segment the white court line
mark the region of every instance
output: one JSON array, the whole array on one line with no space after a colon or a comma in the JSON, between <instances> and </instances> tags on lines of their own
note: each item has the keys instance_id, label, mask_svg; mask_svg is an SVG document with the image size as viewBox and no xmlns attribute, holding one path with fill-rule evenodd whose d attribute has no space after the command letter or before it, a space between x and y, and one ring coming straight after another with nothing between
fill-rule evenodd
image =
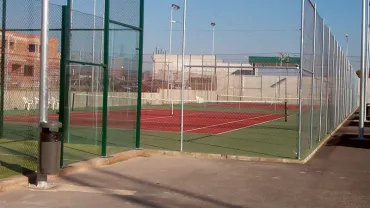
<instances>
[{"instance_id":1,"label":"white court line","mask_svg":"<svg viewBox=\"0 0 370 208\"><path fill-rule=\"evenodd\" d=\"M252 125L239 128L228 131L222 132L214 135L219 135L232 132L246 128L247 128L263 124L278 120L285 118L283 117L281 118L279 118L263 122L255 124ZM269 115L273 115L275 114L271 114ZM288 117L290 117L289 115Z\"/></svg>"},{"instance_id":2,"label":"white court line","mask_svg":"<svg viewBox=\"0 0 370 208\"><path fill-rule=\"evenodd\" d=\"M157 117L145 119L140 120L142 121L153 120L153 119L162 118L175 117L173 116L166 116L162 117ZM199 115L204 114L204 112L202 113L196 113L190 114L186 114L185 117L191 115L189 116L195 115Z\"/></svg>"},{"instance_id":3,"label":"white court line","mask_svg":"<svg viewBox=\"0 0 370 208\"><path fill-rule=\"evenodd\" d=\"M223 123L219 124L212 125L198 128L192 129L185 131L183 132L190 132L202 129L213 127L220 126L224 125L229 124L240 122L247 120L260 118L272 115L275 115L273 114L269 114L267 115L261 116L249 118L244 119L240 120L239 120L228 122Z\"/></svg>"}]
</instances>

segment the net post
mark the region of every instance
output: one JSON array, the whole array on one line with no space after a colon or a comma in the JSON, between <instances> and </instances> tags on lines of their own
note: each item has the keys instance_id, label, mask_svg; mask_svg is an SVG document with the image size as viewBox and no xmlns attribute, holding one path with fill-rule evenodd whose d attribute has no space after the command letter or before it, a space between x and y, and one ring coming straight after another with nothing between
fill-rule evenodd
<instances>
[{"instance_id":1,"label":"net post","mask_svg":"<svg viewBox=\"0 0 370 208\"><path fill-rule=\"evenodd\" d=\"M284 112L285 116L285 122L288 122L288 102L287 99L284 103L284 107L285 113Z\"/></svg>"},{"instance_id":2,"label":"net post","mask_svg":"<svg viewBox=\"0 0 370 208\"><path fill-rule=\"evenodd\" d=\"M103 83L103 103L102 124L102 136L101 157L107 157L107 126L108 104L108 99L109 77L109 71L108 73L109 65L109 35L110 13L110 0L105 0L104 25L104 47L103 62L104 66Z\"/></svg>"},{"instance_id":3,"label":"net post","mask_svg":"<svg viewBox=\"0 0 370 208\"><path fill-rule=\"evenodd\" d=\"M59 132L62 132L61 147L60 163L60 167L63 167L64 163L63 159L64 151L64 142L69 133L69 129L68 120L66 120L66 108L65 103L66 105L66 98L68 95L68 90L66 85L67 81L66 76L66 67L67 53L69 53L68 48L69 42L68 35L68 31L70 19L70 11L69 6L62 6L62 21L61 44L61 50L60 73L60 81L59 104L59 121L63 124L61 128L59 128Z\"/></svg>"},{"instance_id":4,"label":"net post","mask_svg":"<svg viewBox=\"0 0 370 208\"><path fill-rule=\"evenodd\" d=\"M139 40L139 54L138 75L138 87L137 102L137 106L136 135L135 148L138 149L140 148L140 134L141 114L142 96L141 91L142 93L142 77L143 59L143 55L144 35L144 0L140 0L140 23L139 27L141 28Z\"/></svg>"},{"instance_id":5,"label":"net post","mask_svg":"<svg viewBox=\"0 0 370 208\"><path fill-rule=\"evenodd\" d=\"M0 111L0 137L1 139L4 135L4 103L5 97L4 99L5 91L5 66L5 49L6 41L5 43L6 29L6 4L7 0L3 0L2 9L2 27L1 32L2 30L2 34L1 47L2 45L1 52L1 89Z\"/></svg>"},{"instance_id":6,"label":"net post","mask_svg":"<svg viewBox=\"0 0 370 208\"><path fill-rule=\"evenodd\" d=\"M71 107L71 111L74 111L75 103L75 93L72 93L72 98Z\"/></svg>"}]
</instances>

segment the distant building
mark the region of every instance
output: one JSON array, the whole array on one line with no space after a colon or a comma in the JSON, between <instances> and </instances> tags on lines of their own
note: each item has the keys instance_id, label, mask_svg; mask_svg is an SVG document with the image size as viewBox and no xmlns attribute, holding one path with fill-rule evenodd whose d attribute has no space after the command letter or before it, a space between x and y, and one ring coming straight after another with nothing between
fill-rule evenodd
<instances>
[{"instance_id":1,"label":"distant building","mask_svg":"<svg viewBox=\"0 0 370 208\"><path fill-rule=\"evenodd\" d=\"M198 85L208 85L212 82L212 85L216 85L216 77L226 77L232 75L244 75L254 76L258 75L258 68L253 68L251 64L247 63L228 63L216 58L216 56L212 55L186 55L185 58L185 74L184 78L188 88L195 88L191 85L197 85L196 88L202 88L203 86ZM153 54L153 70L152 72L154 80L163 80L167 82L168 80L175 85L175 88L179 87L181 83L182 69L182 55Z\"/></svg>"},{"instance_id":2,"label":"distant building","mask_svg":"<svg viewBox=\"0 0 370 208\"><path fill-rule=\"evenodd\" d=\"M40 67L40 35L20 33L18 32L6 32L5 41L5 51L6 55L5 60L5 72L6 84L8 88L31 87L39 87ZM48 58L49 58L48 66L49 72L49 81L59 79L59 70L60 56L58 50L58 38L49 38L48 46L49 50ZM56 81L51 83L57 83ZM2 36L1 32L0 36Z\"/></svg>"}]
</instances>

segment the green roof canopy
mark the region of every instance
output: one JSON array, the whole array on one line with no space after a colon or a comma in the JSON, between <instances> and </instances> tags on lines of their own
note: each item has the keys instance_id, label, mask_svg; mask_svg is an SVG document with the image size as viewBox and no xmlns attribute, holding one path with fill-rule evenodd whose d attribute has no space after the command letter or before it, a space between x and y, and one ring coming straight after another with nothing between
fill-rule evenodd
<instances>
[{"instance_id":1,"label":"green roof canopy","mask_svg":"<svg viewBox=\"0 0 370 208\"><path fill-rule=\"evenodd\" d=\"M255 63L254 64L260 65L262 64L271 65L279 65L281 62L281 58L279 57L270 57L254 56L250 56L249 59L249 63L251 64ZM285 57L282 63L292 65L300 64L300 57Z\"/></svg>"}]
</instances>

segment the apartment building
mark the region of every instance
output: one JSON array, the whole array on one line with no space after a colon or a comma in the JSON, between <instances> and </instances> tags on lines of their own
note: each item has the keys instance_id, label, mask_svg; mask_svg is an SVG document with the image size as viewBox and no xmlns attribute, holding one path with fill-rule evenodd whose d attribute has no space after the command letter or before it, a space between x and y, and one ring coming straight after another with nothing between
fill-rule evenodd
<instances>
[{"instance_id":1,"label":"apartment building","mask_svg":"<svg viewBox=\"0 0 370 208\"><path fill-rule=\"evenodd\" d=\"M5 74L6 86L8 89L15 88L22 88L37 87L39 86L40 68L40 34L30 34L18 32L6 32L5 39ZM60 56L58 48L58 39L50 37L48 43L49 53L48 55L49 61L48 65L49 69L49 81L54 85L59 78L59 70Z\"/></svg>"}]
</instances>

